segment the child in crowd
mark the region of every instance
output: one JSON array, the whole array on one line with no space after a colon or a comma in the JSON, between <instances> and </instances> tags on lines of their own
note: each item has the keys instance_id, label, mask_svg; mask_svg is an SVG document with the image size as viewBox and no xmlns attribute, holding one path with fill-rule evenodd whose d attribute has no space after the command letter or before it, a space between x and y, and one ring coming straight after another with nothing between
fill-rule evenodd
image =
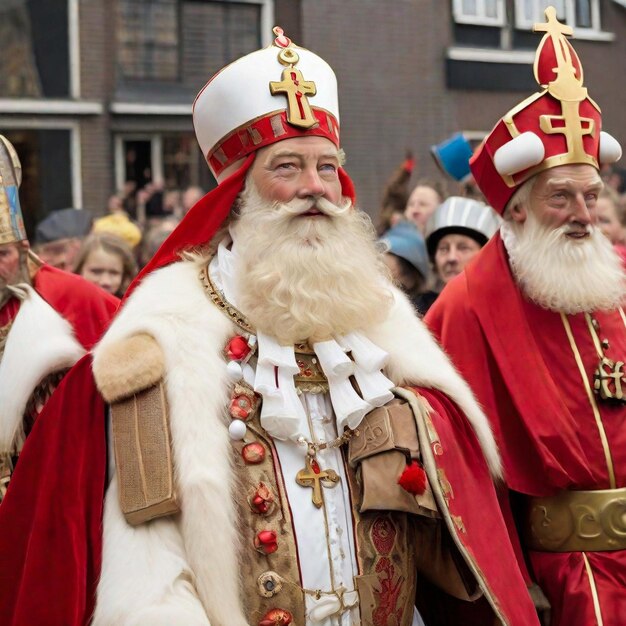
<instances>
[{"instance_id":1,"label":"child in crowd","mask_svg":"<svg viewBox=\"0 0 626 626\"><path fill-rule=\"evenodd\" d=\"M123 239L109 233L104 232L100 233L94 233L87 237L77 255L74 272L108 292L121 297L137 272L137 265L131 249Z\"/></svg>"}]
</instances>

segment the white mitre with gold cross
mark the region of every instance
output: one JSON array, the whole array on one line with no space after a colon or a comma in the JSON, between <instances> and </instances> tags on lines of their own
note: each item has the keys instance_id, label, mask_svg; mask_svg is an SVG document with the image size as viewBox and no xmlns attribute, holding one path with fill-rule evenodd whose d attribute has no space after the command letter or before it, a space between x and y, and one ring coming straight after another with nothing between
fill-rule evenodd
<instances>
[{"instance_id":1,"label":"white mitre with gold cross","mask_svg":"<svg viewBox=\"0 0 626 626\"><path fill-rule=\"evenodd\" d=\"M277 26L273 31L277 36L271 45L240 58L217 73L198 94L193 106L193 120L198 141L211 170L216 178L229 166L256 150L279 140L306 135L324 136L339 145L339 109L336 77L331 67L320 57L307 49L296 46Z\"/></svg>"}]
</instances>

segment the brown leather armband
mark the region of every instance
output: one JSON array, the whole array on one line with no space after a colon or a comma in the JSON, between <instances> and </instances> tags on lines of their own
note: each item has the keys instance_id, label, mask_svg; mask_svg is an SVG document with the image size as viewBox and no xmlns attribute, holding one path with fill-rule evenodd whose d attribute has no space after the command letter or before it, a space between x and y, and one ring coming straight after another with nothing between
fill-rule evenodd
<instances>
[{"instance_id":1,"label":"brown leather armband","mask_svg":"<svg viewBox=\"0 0 626 626\"><path fill-rule=\"evenodd\" d=\"M394 399L386 405L370 412L359 425L358 432L349 442L349 462L352 467L358 467L360 471L360 481L363 489L360 512L371 510L387 510L400 511L433 517L438 516L437 509L432 492L428 483L424 493L416 496L406 491L397 483L409 460L420 458L417 430L413 411L408 403L400 399Z\"/></svg>"},{"instance_id":2,"label":"brown leather armband","mask_svg":"<svg viewBox=\"0 0 626 626\"><path fill-rule=\"evenodd\" d=\"M175 514L180 510L175 497L171 448L171 440L168 421L168 408L163 381L157 384L123 399L111 404L112 428L121 509L129 524L138 525L155 518Z\"/></svg>"}]
</instances>

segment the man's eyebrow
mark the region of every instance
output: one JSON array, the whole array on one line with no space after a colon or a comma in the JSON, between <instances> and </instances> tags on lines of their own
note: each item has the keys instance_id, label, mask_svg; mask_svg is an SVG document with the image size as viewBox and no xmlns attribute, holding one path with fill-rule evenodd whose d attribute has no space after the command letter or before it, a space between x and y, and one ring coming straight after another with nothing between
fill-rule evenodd
<instances>
[{"instance_id":1,"label":"man's eyebrow","mask_svg":"<svg viewBox=\"0 0 626 626\"><path fill-rule=\"evenodd\" d=\"M281 150L283 151L278 151L274 153L271 157L271 161L277 158L288 157L300 159L302 158L302 155L295 152L291 152L286 150Z\"/></svg>"},{"instance_id":2,"label":"man's eyebrow","mask_svg":"<svg viewBox=\"0 0 626 626\"><path fill-rule=\"evenodd\" d=\"M552 179L546 182L549 188L560 187L570 187L575 183L570 179L565 178L561 179ZM587 188L595 189L596 188L603 188L603 183L601 179L597 178L590 182Z\"/></svg>"},{"instance_id":3,"label":"man's eyebrow","mask_svg":"<svg viewBox=\"0 0 626 626\"><path fill-rule=\"evenodd\" d=\"M271 157L270 162L277 158L284 158L282 157L295 158L301 160L305 159L305 155L295 152L291 152L286 150L275 152ZM320 155L319 154L319 158L330 159L334 159L339 160L339 154L336 152L328 152Z\"/></svg>"}]
</instances>

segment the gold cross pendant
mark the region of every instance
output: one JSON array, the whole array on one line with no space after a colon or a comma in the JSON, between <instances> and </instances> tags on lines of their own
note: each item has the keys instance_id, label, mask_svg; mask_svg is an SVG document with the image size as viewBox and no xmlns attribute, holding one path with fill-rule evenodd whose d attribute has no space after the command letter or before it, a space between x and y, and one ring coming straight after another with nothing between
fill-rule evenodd
<instances>
[{"instance_id":1,"label":"gold cross pendant","mask_svg":"<svg viewBox=\"0 0 626 626\"><path fill-rule=\"evenodd\" d=\"M306 466L296 474L296 480L297 484L303 487L309 487L313 488L312 501L317 508L321 507L323 503L322 486L328 488L332 488L339 482L340 478L334 470L322 470L314 456L308 453L306 454Z\"/></svg>"}]
</instances>

